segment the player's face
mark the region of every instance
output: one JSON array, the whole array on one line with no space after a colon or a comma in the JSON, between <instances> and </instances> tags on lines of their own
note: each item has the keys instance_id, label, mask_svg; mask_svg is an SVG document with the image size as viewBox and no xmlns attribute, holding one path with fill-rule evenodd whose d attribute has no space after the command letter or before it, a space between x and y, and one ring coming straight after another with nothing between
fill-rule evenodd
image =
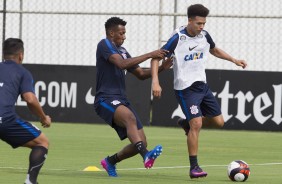
<instances>
[{"instance_id":1,"label":"player's face","mask_svg":"<svg viewBox=\"0 0 282 184\"><path fill-rule=\"evenodd\" d=\"M188 33L193 36L195 36L199 34L200 34L200 33L204 28L206 21L206 17L201 17L197 16L193 18L189 18L188 21Z\"/></svg>"},{"instance_id":2,"label":"player's face","mask_svg":"<svg viewBox=\"0 0 282 184\"><path fill-rule=\"evenodd\" d=\"M116 45L117 46L121 46L124 42L124 41L126 38L125 34L126 32L125 26L119 25L113 30L112 35L113 41Z\"/></svg>"}]
</instances>

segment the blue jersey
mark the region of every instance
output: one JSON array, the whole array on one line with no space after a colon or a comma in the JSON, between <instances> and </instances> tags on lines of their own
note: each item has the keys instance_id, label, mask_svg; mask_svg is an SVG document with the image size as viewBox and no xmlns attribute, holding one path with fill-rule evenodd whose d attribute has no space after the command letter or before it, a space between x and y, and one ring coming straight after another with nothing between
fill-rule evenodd
<instances>
[{"instance_id":1,"label":"blue jersey","mask_svg":"<svg viewBox=\"0 0 282 184\"><path fill-rule=\"evenodd\" d=\"M125 48L121 47L117 47L108 39L102 39L98 44L96 54L96 65L97 69L96 78L96 92L95 99L97 99L101 97L111 97L116 96L124 98L126 98L126 94L125 89L126 91L125 82L125 77L126 71L119 68L111 62L109 61L109 57L114 54L120 54L122 58L126 59L131 57L130 55ZM140 66L137 65L127 70L130 72Z\"/></svg>"},{"instance_id":2,"label":"blue jersey","mask_svg":"<svg viewBox=\"0 0 282 184\"><path fill-rule=\"evenodd\" d=\"M3 61L5 62L0 63L0 120L5 118L6 117L14 116L16 115L15 110L15 104L19 95L24 93L27 92L33 92L34 94L33 79L31 73L21 65L18 64L13 61Z\"/></svg>"}]
</instances>

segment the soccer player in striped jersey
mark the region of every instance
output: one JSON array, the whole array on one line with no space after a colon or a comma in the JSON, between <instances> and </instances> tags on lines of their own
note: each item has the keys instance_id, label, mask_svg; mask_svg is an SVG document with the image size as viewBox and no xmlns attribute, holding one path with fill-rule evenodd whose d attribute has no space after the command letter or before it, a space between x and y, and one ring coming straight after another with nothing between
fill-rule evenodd
<instances>
[{"instance_id":1,"label":"soccer player in striped jersey","mask_svg":"<svg viewBox=\"0 0 282 184\"><path fill-rule=\"evenodd\" d=\"M199 166L197 157L198 153L198 142L200 130L202 127L219 128L224 125L224 121L220 107L206 82L205 65L206 60L209 53L219 58L230 61L240 67L245 68L247 65L245 61L236 59L231 56L216 46L208 31L203 30L206 22L206 18L209 14L209 10L201 4L196 4L188 7L187 11L188 19L188 25L176 29L172 36L162 48L169 51L168 56L173 56L174 85L175 95L187 119L179 119L178 124L185 130L187 137L187 142L190 166L190 177L195 178L204 177L208 175ZM159 59L152 59L151 63L152 71L152 89L154 97L161 97L161 89L158 77L158 63Z\"/></svg>"},{"instance_id":2,"label":"soccer player in striped jersey","mask_svg":"<svg viewBox=\"0 0 282 184\"><path fill-rule=\"evenodd\" d=\"M121 140L128 138L130 143L118 152L101 160L101 164L110 177L117 177L116 164L123 160L134 156L139 153L143 159L145 168L150 168L153 166L155 159L162 153L162 146L158 145L150 151L147 150L147 143L145 134L140 120L127 98L125 91L125 78L126 70L134 75L141 80L143 80L151 77L151 69L142 69L138 64L152 58L164 58L167 52L161 49L136 57L132 57L122 45L126 37L125 21L117 17L112 17L106 21L105 25L106 33L106 38L101 40L98 44L96 55L97 60L96 65L97 69L96 80L96 92L94 105L96 113L117 132L118 135ZM172 60L166 60L159 68L160 71L170 68L172 64Z\"/></svg>"},{"instance_id":3,"label":"soccer player in striped jersey","mask_svg":"<svg viewBox=\"0 0 282 184\"><path fill-rule=\"evenodd\" d=\"M49 142L46 136L34 125L20 118L15 111L15 104L19 95L21 95L23 100L25 100L30 111L39 117L42 125L45 128L51 126L51 118L44 113L34 93L32 74L21 65L24 57L24 44L21 39L13 38L9 38L4 41L3 46L3 51L4 61L0 65L0 139L6 142L14 148L21 147L25 147L32 148L29 157L29 166L25 184L37 184L37 178L40 170L43 165L45 160L47 157Z\"/></svg>"}]
</instances>

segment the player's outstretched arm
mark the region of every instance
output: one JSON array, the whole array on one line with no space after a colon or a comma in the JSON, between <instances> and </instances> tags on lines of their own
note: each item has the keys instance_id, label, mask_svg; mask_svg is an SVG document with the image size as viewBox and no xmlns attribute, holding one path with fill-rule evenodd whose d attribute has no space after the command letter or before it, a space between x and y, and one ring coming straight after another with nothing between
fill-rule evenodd
<instances>
[{"instance_id":1,"label":"player's outstretched arm","mask_svg":"<svg viewBox=\"0 0 282 184\"><path fill-rule=\"evenodd\" d=\"M30 92L27 92L22 94L23 99L27 102L27 105L31 112L40 118L41 123L44 128L46 128L50 127L51 123L51 118L47 115L44 112L38 101L38 100L34 93Z\"/></svg>"},{"instance_id":2,"label":"player's outstretched arm","mask_svg":"<svg viewBox=\"0 0 282 184\"><path fill-rule=\"evenodd\" d=\"M224 51L221 49L216 47L212 49L210 49L210 53L216 57L232 62L238 66L241 66L242 68L246 68L247 64L244 60L239 60L234 58Z\"/></svg>"},{"instance_id":3,"label":"player's outstretched arm","mask_svg":"<svg viewBox=\"0 0 282 184\"><path fill-rule=\"evenodd\" d=\"M140 67L136 68L136 69L132 71L132 75L133 73L138 79L143 80L150 78L152 73L151 70L151 68L147 69L149 68L143 68ZM162 64L159 66L158 71L159 73L170 68L173 64L172 62L172 58L168 58L164 60L163 60Z\"/></svg>"},{"instance_id":4,"label":"player's outstretched arm","mask_svg":"<svg viewBox=\"0 0 282 184\"><path fill-rule=\"evenodd\" d=\"M158 73L159 65L159 59L153 59L151 60L151 64L152 80L152 93L154 97L160 98L161 96L161 91L162 91L161 87L159 83Z\"/></svg>"},{"instance_id":5,"label":"player's outstretched arm","mask_svg":"<svg viewBox=\"0 0 282 184\"><path fill-rule=\"evenodd\" d=\"M168 51L161 49L159 49L145 54L140 56L130 58L126 59L124 59L118 54L114 54L109 57L109 60L114 64L121 69L127 69L145 61L148 59L153 58L164 58Z\"/></svg>"}]
</instances>

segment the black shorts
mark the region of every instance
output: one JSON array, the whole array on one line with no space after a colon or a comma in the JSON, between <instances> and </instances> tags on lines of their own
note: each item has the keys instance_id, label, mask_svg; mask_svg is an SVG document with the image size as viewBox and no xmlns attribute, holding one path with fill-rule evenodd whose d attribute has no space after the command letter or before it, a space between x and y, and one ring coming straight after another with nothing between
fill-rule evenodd
<instances>
[{"instance_id":1,"label":"black shorts","mask_svg":"<svg viewBox=\"0 0 282 184\"><path fill-rule=\"evenodd\" d=\"M11 117L2 119L2 123L0 123L0 139L1 139L6 142L14 148L16 148L20 146L22 146L26 143L38 137L41 133L41 131L34 125L26 121L20 119L15 116L16 117Z\"/></svg>"},{"instance_id":2,"label":"black shorts","mask_svg":"<svg viewBox=\"0 0 282 184\"><path fill-rule=\"evenodd\" d=\"M189 87L183 90L175 90L175 94L184 114L185 114L187 120L189 121L194 118L204 116L210 117L214 117L219 115L221 114L221 110L219 105L212 92L207 84L203 82L195 82Z\"/></svg>"},{"instance_id":3,"label":"black shorts","mask_svg":"<svg viewBox=\"0 0 282 184\"><path fill-rule=\"evenodd\" d=\"M104 119L106 123L107 123L113 128L114 128L121 140L123 140L127 138L127 132L126 128L118 126L113 122L113 119L115 111L119 105L123 105L130 109L135 116L138 130L143 128L143 126L140 120L140 119L135 111L131 106L128 100L123 98L113 97L109 97L111 98L102 98L96 99L96 101L94 105L96 113L103 119Z\"/></svg>"}]
</instances>

